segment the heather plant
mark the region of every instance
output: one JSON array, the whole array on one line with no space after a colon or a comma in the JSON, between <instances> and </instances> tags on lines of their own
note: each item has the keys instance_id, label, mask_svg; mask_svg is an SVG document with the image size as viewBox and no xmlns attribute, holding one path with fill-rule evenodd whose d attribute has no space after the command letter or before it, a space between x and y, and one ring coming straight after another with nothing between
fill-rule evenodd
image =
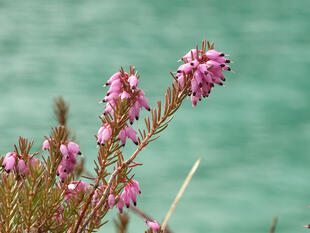
<instances>
[{"instance_id":1,"label":"heather plant","mask_svg":"<svg viewBox=\"0 0 310 233\"><path fill-rule=\"evenodd\" d=\"M213 44L203 41L201 49L197 46L179 60L183 62L176 71L171 73L173 80L172 85L168 87L164 96L164 103L158 101L156 107L150 107L145 93L138 86L142 76L137 72L134 66L130 66L128 72L122 68L110 77L104 86L108 88L107 95L99 102L105 104L103 114L99 117L101 121L96 137L98 152L94 165L95 176L91 176L83 167L83 151L76 142L74 135L67 125L68 106L61 97L55 101L55 113L60 125L52 128L50 134L46 136L42 145L42 151L31 153L33 142L25 138L20 137L12 152L8 152L0 161L2 165L0 192L0 230L7 233L16 232L69 232L74 233L93 232L103 227L109 220L106 216L111 209L117 208L120 214L115 224L119 232L125 232L128 224L128 216L125 208L130 208L144 219L149 232L171 232L167 227L167 222L186 185L183 185L166 218L162 223L151 218L135 207L137 203L137 196L141 195L140 178L134 176L134 167L142 165L134 161L140 152L153 141L159 138L160 134L165 130L184 100L189 97L193 106L209 95L216 85L223 85L224 80L223 71L230 71L229 62L225 54L215 50ZM144 120L145 128L135 129L131 125L140 118L140 112L144 109L150 112ZM132 155L127 155L124 149L128 139L137 146ZM199 160L189 175L186 184L199 164Z\"/></svg>"}]
</instances>

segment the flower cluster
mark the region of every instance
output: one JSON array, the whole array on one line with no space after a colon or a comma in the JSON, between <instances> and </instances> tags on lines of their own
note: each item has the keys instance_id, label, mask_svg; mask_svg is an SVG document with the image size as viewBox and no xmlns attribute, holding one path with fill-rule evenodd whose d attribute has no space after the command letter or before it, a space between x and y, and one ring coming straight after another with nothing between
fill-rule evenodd
<instances>
[{"instance_id":1,"label":"flower cluster","mask_svg":"<svg viewBox=\"0 0 310 233\"><path fill-rule=\"evenodd\" d=\"M110 86L106 96L100 103L106 103L104 114L110 113L113 115L115 109L119 106L122 101L127 101L126 104L129 108L128 112L129 118L129 123L133 125L134 119L138 120L140 113L140 109L144 108L150 112L150 107L143 91L137 87L139 80L140 75L135 72L135 68L130 66L129 74L122 69L118 72L112 75L106 83L105 85ZM120 130L118 135L122 145L125 145L127 138L131 139L138 146L137 132L130 126L126 123L124 127ZM110 139L112 135L112 128L110 124L107 123L100 127L97 134L97 145L105 145L106 141Z\"/></svg>"},{"instance_id":2,"label":"flower cluster","mask_svg":"<svg viewBox=\"0 0 310 233\"><path fill-rule=\"evenodd\" d=\"M140 75L137 74L134 67L130 67L130 71L129 74L122 69L118 72L112 75L105 85L109 85L110 87L104 99L100 103L106 102L107 103L105 108L104 113L109 113L113 114L113 112L119 100L124 101L126 98L129 102L130 108L128 113L130 117L129 122L133 125L134 119L138 120L139 118L140 108L144 108L149 111L150 107L143 91L137 87L139 80Z\"/></svg>"},{"instance_id":3,"label":"flower cluster","mask_svg":"<svg viewBox=\"0 0 310 233\"><path fill-rule=\"evenodd\" d=\"M123 206L126 205L127 208L129 208L131 200L135 207L136 205L136 199L137 193L141 194L141 191L139 186L139 182L135 180L130 180L128 182L123 190L123 192L119 195L119 199L116 205L116 206L122 214L123 210ZM112 208L114 206L115 202L115 198L113 194L111 193L108 198L108 203L110 208Z\"/></svg>"},{"instance_id":4,"label":"flower cluster","mask_svg":"<svg viewBox=\"0 0 310 233\"><path fill-rule=\"evenodd\" d=\"M63 144L60 146L60 150L63 156L61 161L58 167L57 172L57 176L58 174L60 178L63 183L67 175L74 172L74 168L76 164L76 156L81 154L80 150L79 145L73 142L69 142L67 146Z\"/></svg>"},{"instance_id":5,"label":"flower cluster","mask_svg":"<svg viewBox=\"0 0 310 233\"><path fill-rule=\"evenodd\" d=\"M137 134L137 132L130 126L126 125L123 129L120 130L119 134L119 138L123 146L124 144L125 146L126 140L127 138L131 139L136 145L138 145ZM100 128L99 129L97 135L97 143L98 145L102 145L104 146L107 140L109 140L112 135L112 130L110 125L108 124L106 124Z\"/></svg>"},{"instance_id":6,"label":"flower cluster","mask_svg":"<svg viewBox=\"0 0 310 233\"><path fill-rule=\"evenodd\" d=\"M27 174L29 173L29 169L25 161L22 157L23 156L19 155L15 152L8 152L5 157L3 161L2 166L6 171L6 172L10 172L13 168L14 169L21 175ZM37 163L39 163L39 160L36 159L29 155L27 155L27 159L29 163L32 167Z\"/></svg>"},{"instance_id":7,"label":"flower cluster","mask_svg":"<svg viewBox=\"0 0 310 233\"><path fill-rule=\"evenodd\" d=\"M60 151L63 156L61 161L58 166L57 171L57 177L58 175L63 183L68 174L70 174L74 172L74 168L77 162L76 157L81 154L79 145L73 142L68 142L68 144L67 145L63 144L60 145ZM42 150L49 150L50 148L50 144L48 140L45 140L42 145Z\"/></svg>"},{"instance_id":8,"label":"flower cluster","mask_svg":"<svg viewBox=\"0 0 310 233\"><path fill-rule=\"evenodd\" d=\"M195 49L191 49L182 59L184 63L178 69L176 73L177 79L179 83L182 88L184 88L185 76L190 78L191 99L193 106L197 105L198 99L199 101L204 97L208 97L215 83L222 86L225 79L223 73L224 70L230 71L232 69L226 64L231 62L227 59L225 54L217 51L213 48L212 44L206 52L205 43L204 41L202 50Z\"/></svg>"},{"instance_id":9,"label":"flower cluster","mask_svg":"<svg viewBox=\"0 0 310 233\"><path fill-rule=\"evenodd\" d=\"M190 95L193 106L197 105L198 100L208 96L215 84L222 85L225 80L223 73L224 70L230 71L229 60L225 58L226 55L215 50L213 45L208 44L207 51L205 40L201 50L197 48L189 51L182 59L184 63L177 70L172 86L168 87L164 97L164 104L158 100L157 105L145 119L145 129L139 129L140 138L137 137L137 132L131 125L139 119L141 109L151 110L144 92L138 88L140 75L136 72L134 67L130 67L128 73L121 68L119 72L115 73L105 84L110 88L101 103L106 103L103 114L99 117L102 123L97 133L98 155L94 168L95 176L90 175L82 176L85 172L82 161L77 165L77 156L81 154L79 145L67 139L73 136L67 126L68 106L61 97L56 100L55 113L59 123L58 127L53 128L49 138L42 143L42 150L49 152L47 157L42 157L43 163L33 157L39 152L29 155L33 143L24 138L19 137L19 148L14 144L14 152L7 153L5 157L0 159L3 167L2 171L10 172L9 174L3 173L0 177L0 192L7 195L0 195L1 217L0 231L11 232L15 231L19 232L36 230L40 232L71 232L80 233L97 231L104 223L100 224L108 212L115 207L122 213L125 205L128 209L132 205L137 206L137 194L141 194L139 182L133 179L133 168L142 164L136 162L136 158L147 145L158 138L160 133L166 129L174 114L179 108L186 97ZM145 215L140 214L149 228L147 232L163 232L169 218L169 214L162 226L154 220L150 219L146 221ZM139 147L129 156L124 156L121 149L125 144L128 138ZM120 222L119 229L126 229L128 222L128 217L121 218L120 214ZM80 177L91 179L91 183L80 181Z\"/></svg>"}]
</instances>

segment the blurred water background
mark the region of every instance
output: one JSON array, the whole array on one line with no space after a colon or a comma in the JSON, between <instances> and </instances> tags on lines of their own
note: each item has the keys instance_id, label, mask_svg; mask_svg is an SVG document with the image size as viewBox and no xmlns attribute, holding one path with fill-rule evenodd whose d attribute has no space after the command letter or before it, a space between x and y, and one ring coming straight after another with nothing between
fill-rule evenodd
<instances>
[{"instance_id":1,"label":"blurred water background","mask_svg":"<svg viewBox=\"0 0 310 233\"><path fill-rule=\"evenodd\" d=\"M35 148L39 148L44 136L49 134L50 127L56 124L53 116L52 101L55 96L62 95L70 104L70 127L74 129L87 161L87 168L92 169L97 150L94 136L99 126L98 116L104 108L96 103L103 98L106 90L100 86L122 65L134 64L141 74L140 84L154 107L157 99L161 99L165 89L172 81L168 71L176 71L178 59L203 39L215 41L216 49L231 54L235 74L227 74L226 88L217 87L208 100L199 103L197 108L192 108L190 101L186 101L164 135L146 148L137 160L145 165L135 170L136 178L140 181L143 194L138 201L138 206L161 222L191 166L198 157L202 157L201 165L176 209L169 223L172 230L179 233L197 232L232 233L248 232L255 233L267 232L273 216L279 216L278 233L306 232L302 225L310 222L310 211L307 207L310 203L310 144L310 81L310 0L248 1L211 0L203 1L145 1L139 0L123 1L40 1L36 0L20 1L0 1L0 142L1 154L11 151L19 135L35 139ZM132 214L130 232L142 232L146 227L142 220ZM112 221L103 228L108 232L114 232ZM136 147L129 145L125 151L126 157ZM145 125L141 121L136 127Z\"/></svg>"}]
</instances>

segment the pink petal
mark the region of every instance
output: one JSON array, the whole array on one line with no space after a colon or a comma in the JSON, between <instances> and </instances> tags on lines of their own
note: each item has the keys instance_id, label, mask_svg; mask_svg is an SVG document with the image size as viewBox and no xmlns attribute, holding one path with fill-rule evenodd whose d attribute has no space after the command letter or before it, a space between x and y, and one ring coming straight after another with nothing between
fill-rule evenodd
<instances>
[{"instance_id":1,"label":"pink petal","mask_svg":"<svg viewBox=\"0 0 310 233\"><path fill-rule=\"evenodd\" d=\"M128 80L129 83L131 88L134 89L135 89L139 82L137 77L133 75L131 75Z\"/></svg>"},{"instance_id":2,"label":"pink petal","mask_svg":"<svg viewBox=\"0 0 310 233\"><path fill-rule=\"evenodd\" d=\"M42 150L48 150L50 146L49 143L49 141L47 140L45 140L42 145Z\"/></svg>"},{"instance_id":3,"label":"pink petal","mask_svg":"<svg viewBox=\"0 0 310 233\"><path fill-rule=\"evenodd\" d=\"M68 156L68 150L66 145L62 144L61 143L60 150L60 151L63 155L64 156Z\"/></svg>"},{"instance_id":4,"label":"pink petal","mask_svg":"<svg viewBox=\"0 0 310 233\"><path fill-rule=\"evenodd\" d=\"M125 129L121 129L123 130L120 130L119 137L122 144L123 145L125 145L126 141L126 137L127 137Z\"/></svg>"},{"instance_id":5,"label":"pink petal","mask_svg":"<svg viewBox=\"0 0 310 233\"><path fill-rule=\"evenodd\" d=\"M75 154L76 154L80 153L80 149L79 145L73 142L69 142L67 147L69 152Z\"/></svg>"}]
</instances>

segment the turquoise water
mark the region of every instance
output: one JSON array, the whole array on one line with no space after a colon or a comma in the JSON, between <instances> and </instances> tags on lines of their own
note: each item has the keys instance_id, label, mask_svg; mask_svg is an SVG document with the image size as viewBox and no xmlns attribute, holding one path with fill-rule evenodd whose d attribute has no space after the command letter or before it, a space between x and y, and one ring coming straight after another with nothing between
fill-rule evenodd
<instances>
[{"instance_id":1,"label":"turquoise water","mask_svg":"<svg viewBox=\"0 0 310 233\"><path fill-rule=\"evenodd\" d=\"M169 223L172 230L180 233L197 232L232 233L249 232L256 233L267 232L273 216L279 216L278 233L306 232L302 225L310 222L310 211L307 207L310 203L309 165L310 161L310 94L309 90L310 58L310 4L308 0L252 1L230 0L188 1L97 1L0 1L0 104L1 155L11 150L19 135L35 139L37 149L51 126L56 124L52 114L52 99L61 94L70 104L70 125L75 131L84 153L88 160L87 166L90 170L96 155L96 144L93 136L99 126L98 116L104 108L96 103L106 94L101 85L121 66L135 65L142 75L141 84L153 107L171 81L169 71L174 71L177 66L176 60L203 39L215 41L218 50L231 54L234 73L227 74L226 88L217 88L208 100L200 103L194 108L186 101L165 134L145 150L137 160L145 165L136 169L136 178L140 181L143 193L138 203L139 207L159 221L163 219L191 166L198 157L202 157L201 165L176 209ZM132 214L130 232L144 232L145 224ZM105 226L106 232L113 232L113 222ZM128 155L135 148L131 144L128 148ZM135 126L144 126L142 122Z\"/></svg>"}]
</instances>

